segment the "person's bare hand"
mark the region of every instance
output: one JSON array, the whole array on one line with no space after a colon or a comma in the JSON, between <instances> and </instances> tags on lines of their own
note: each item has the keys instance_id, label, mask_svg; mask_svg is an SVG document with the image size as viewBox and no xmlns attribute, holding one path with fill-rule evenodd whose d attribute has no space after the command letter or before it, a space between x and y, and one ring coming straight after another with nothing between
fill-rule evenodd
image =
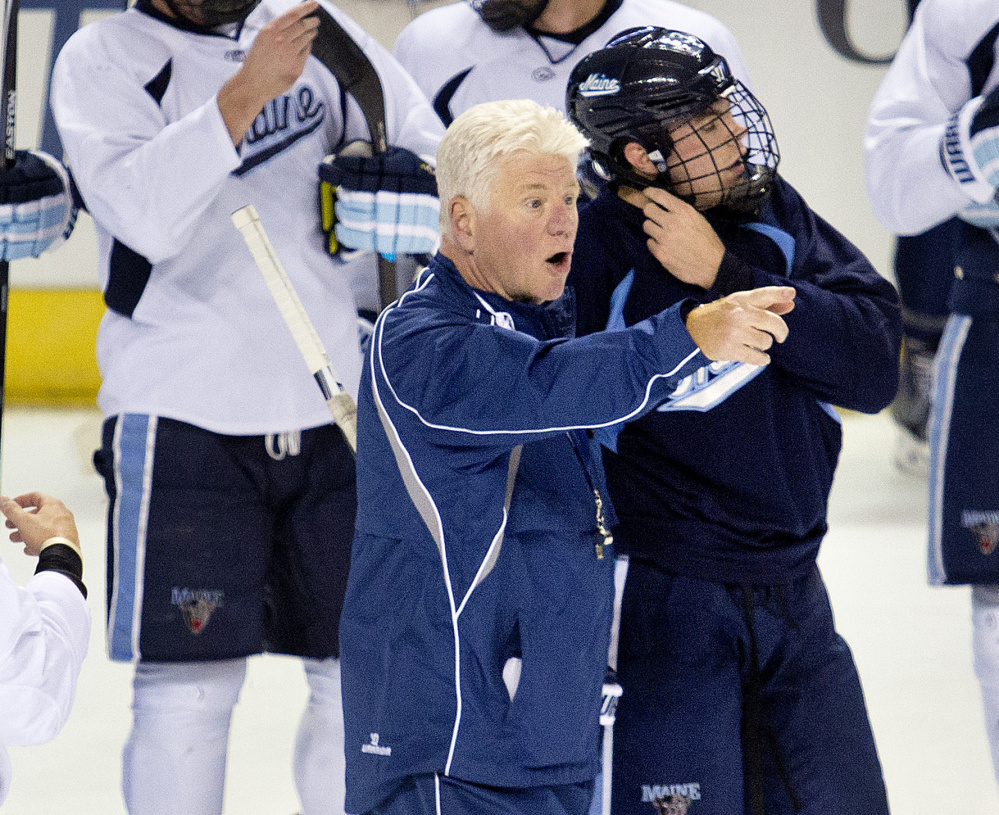
<instances>
[{"instance_id":1,"label":"person's bare hand","mask_svg":"<svg viewBox=\"0 0 999 815\"><path fill-rule=\"evenodd\" d=\"M725 250L721 240L701 213L692 206L666 191L658 188L650 187L642 191L647 200L642 210L645 217L644 230L649 237L647 245L653 255L668 272L681 281L708 289L714 284Z\"/></svg>"},{"instance_id":2,"label":"person's bare hand","mask_svg":"<svg viewBox=\"0 0 999 815\"><path fill-rule=\"evenodd\" d=\"M288 91L302 74L320 23L314 13L319 5L317 0L306 0L266 24L258 34L238 73L225 84L218 94L218 105L234 143L238 144L264 106L278 96Z\"/></svg>"},{"instance_id":3,"label":"person's bare hand","mask_svg":"<svg viewBox=\"0 0 999 815\"><path fill-rule=\"evenodd\" d=\"M783 286L770 286L731 294L724 298L694 308L687 316L686 328L696 343L708 359L745 362L758 365L769 364L770 356L766 353L775 341L782 344L788 334L788 328L781 315L789 313L794 307L795 288Z\"/></svg>"},{"instance_id":4,"label":"person's bare hand","mask_svg":"<svg viewBox=\"0 0 999 815\"><path fill-rule=\"evenodd\" d=\"M23 543L25 554L37 556L41 550L43 543L52 537L62 537L72 541L79 549L79 537L73 514L60 500L41 492L32 492L12 499L0 496L0 511L6 516L5 527L14 530L10 535L10 540L16 543Z\"/></svg>"}]
</instances>

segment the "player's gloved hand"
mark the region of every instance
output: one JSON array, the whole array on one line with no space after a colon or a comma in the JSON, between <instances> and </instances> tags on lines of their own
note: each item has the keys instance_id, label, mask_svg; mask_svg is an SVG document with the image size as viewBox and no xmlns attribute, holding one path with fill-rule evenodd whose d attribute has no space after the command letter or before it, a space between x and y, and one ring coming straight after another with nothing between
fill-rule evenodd
<instances>
[{"instance_id":1,"label":"player's gloved hand","mask_svg":"<svg viewBox=\"0 0 999 815\"><path fill-rule=\"evenodd\" d=\"M390 147L383 153L372 156L367 143L355 142L339 154L327 157L319 167L322 228L329 238L328 249L334 256L344 249L376 252L391 258L398 254L421 254L434 252L439 241L439 203L435 178L432 168L418 156L403 147Z\"/></svg>"},{"instance_id":2,"label":"player's gloved hand","mask_svg":"<svg viewBox=\"0 0 999 815\"><path fill-rule=\"evenodd\" d=\"M979 228L988 230L999 228L999 202L993 199L985 203L973 202L969 204L958 214L961 219Z\"/></svg>"},{"instance_id":3,"label":"player's gloved hand","mask_svg":"<svg viewBox=\"0 0 999 815\"><path fill-rule=\"evenodd\" d=\"M62 243L73 230L79 208L73 202L68 171L58 160L40 150L17 150L12 168L0 172L0 259L6 261L38 256Z\"/></svg>"},{"instance_id":4,"label":"player's gloved hand","mask_svg":"<svg viewBox=\"0 0 999 815\"><path fill-rule=\"evenodd\" d=\"M986 95L973 98L951 117L946 127L941 145L941 157L945 168L971 198L980 203L986 203L994 198L999 187L999 86Z\"/></svg>"}]
</instances>

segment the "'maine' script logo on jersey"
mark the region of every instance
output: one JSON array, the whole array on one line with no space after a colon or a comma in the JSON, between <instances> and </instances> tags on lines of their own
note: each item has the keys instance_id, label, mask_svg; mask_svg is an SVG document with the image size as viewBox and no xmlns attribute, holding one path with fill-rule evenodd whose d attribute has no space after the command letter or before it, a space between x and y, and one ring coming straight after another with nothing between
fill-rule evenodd
<instances>
[{"instance_id":1,"label":"'maine' script logo on jersey","mask_svg":"<svg viewBox=\"0 0 999 815\"><path fill-rule=\"evenodd\" d=\"M584 82L579 85L578 90L581 96L586 97L592 97L614 95L618 93L621 87L619 81L608 77L600 72L596 74L590 74Z\"/></svg>"},{"instance_id":2,"label":"'maine' script logo on jersey","mask_svg":"<svg viewBox=\"0 0 999 815\"><path fill-rule=\"evenodd\" d=\"M289 131L313 130L324 118L325 104L317 98L311 87L304 85L297 88L293 95L282 95L268 103L254 121L246 135L247 144L254 145L269 138L285 134Z\"/></svg>"},{"instance_id":3,"label":"'maine' script logo on jersey","mask_svg":"<svg viewBox=\"0 0 999 815\"><path fill-rule=\"evenodd\" d=\"M326 106L309 85L300 85L289 95L282 95L268 103L256 118L245 136L245 141L251 153L231 175L240 176L293 146L297 141L318 129L325 119Z\"/></svg>"},{"instance_id":4,"label":"'maine' script logo on jersey","mask_svg":"<svg viewBox=\"0 0 999 815\"><path fill-rule=\"evenodd\" d=\"M717 405L760 373L764 367L741 362L723 361L709 364L683 379L667 400L656 409L661 412L685 410L690 411L705 411Z\"/></svg>"}]
</instances>

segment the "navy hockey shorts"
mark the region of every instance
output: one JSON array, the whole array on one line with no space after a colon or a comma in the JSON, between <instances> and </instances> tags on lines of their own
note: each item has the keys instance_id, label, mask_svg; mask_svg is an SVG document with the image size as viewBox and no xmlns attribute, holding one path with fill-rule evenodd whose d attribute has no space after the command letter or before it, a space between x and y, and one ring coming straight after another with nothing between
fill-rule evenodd
<instances>
[{"instance_id":1,"label":"navy hockey shorts","mask_svg":"<svg viewBox=\"0 0 999 815\"><path fill-rule=\"evenodd\" d=\"M338 655L338 625L345 591L356 506L354 458L340 431L329 425L281 436L225 436L167 418L127 413L104 422L102 445L94 457L109 497L107 575L108 649L112 660L182 661L231 659L265 651L319 658Z\"/></svg>"},{"instance_id":2,"label":"navy hockey shorts","mask_svg":"<svg viewBox=\"0 0 999 815\"><path fill-rule=\"evenodd\" d=\"M754 789L767 815L888 815L886 791L857 672L848 646L836 632L825 588L817 570L784 586L745 588L673 575L632 556L623 598L617 674L623 689L614 730L613 814L750 815Z\"/></svg>"},{"instance_id":3,"label":"navy hockey shorts","mask_svg":"<svg viewBox=\"0 0 999 815\"><path fill-rule=\"evenodd\" d=\"M960 236L962 222L955 217L919 235L897 237L894 259L894 269L903 311L904 334L936 344L948 313L947 297L953 282L954 248Z\"/></svg>"},{"instance_id":4,"label":"navy hockey shorts","mask_svg":"<svg viewBox=\"0 0 999 815\"><path fill-rule=\"evenodd\" d=\"M934 584L999 583L999 477L996 469L999 458L999 401L995 398L999 384L999 320L995 316L977 317L955 314L948 321L936 358L933 403L929 426L930 456L929 487L929 581Z\"/></svg>"},{"instance_id":5,"label":"navy hockey shorts","mask_svg":"<svg viewBox=\"0 0 999 815\"><path fill-rule=\"evenodd\" d=\"M593 781L557 786L515 789L479 785L454 778L435 774L411 776L386 800L364 815L586 815L593 792Z\"/></svg>"}]
</instances>

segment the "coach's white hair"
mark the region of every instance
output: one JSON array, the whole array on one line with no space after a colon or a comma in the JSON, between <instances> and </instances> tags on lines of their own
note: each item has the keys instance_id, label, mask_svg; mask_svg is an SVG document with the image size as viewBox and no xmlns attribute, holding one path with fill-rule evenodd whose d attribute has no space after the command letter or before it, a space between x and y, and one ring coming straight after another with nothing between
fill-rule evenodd
<instances>
[{"instance_id":1,"label":"coach's white hair","mask_svg":"<svg viewBox=\"0 0 999 815\"><path fill-rule=\"evenodd\" d=\"M563 114L551 107L544 107L530 99L489 102L475 105L458 116L448 128L438 148L436 174L441 207L441 227L444 234L450 234L449 204L455 197L464 196L479 211L489 211L492 182L504 160L516 154L540 156L564 156L574 168L589 142Z\"/></svg>"}]
</instances>

